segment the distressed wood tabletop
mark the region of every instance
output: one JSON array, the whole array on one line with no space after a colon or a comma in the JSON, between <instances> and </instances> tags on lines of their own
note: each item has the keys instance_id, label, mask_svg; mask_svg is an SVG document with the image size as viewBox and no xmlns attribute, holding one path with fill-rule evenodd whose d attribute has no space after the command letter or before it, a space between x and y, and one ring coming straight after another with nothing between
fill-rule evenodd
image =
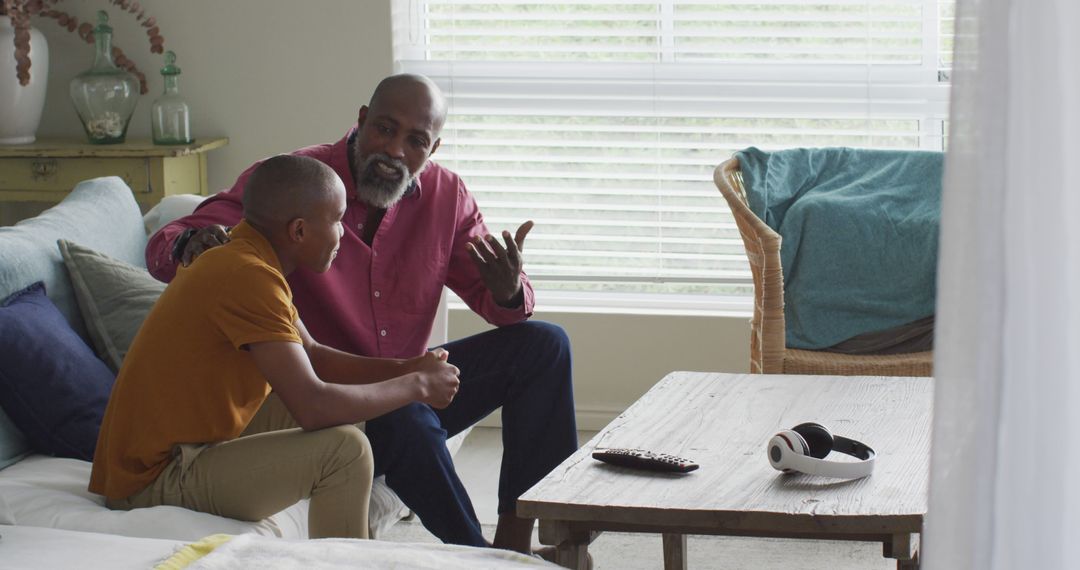
<instances>
[{"instance_id":1,"label":"distressed wood tabletop","mask_svg":"<svg viewBox=\"0 0 1080 570\"><path fill-rule=\"evenodd\" d=\"M933 378L808 376L673 372L518 500L518 515L562 522L579 528L602 530L633 530L696 534L727 534L860 539L920 532L927 501ZM802 422L820 422L834 433L867 443L878 455L872 476L855 480L840 480L801 474L783 474L770 467L765 450L770 437ZM608 465L590 458L594 448L639 448L681 456L699 463L700 469L684 474L649 472ZM855 460L833 452L828 460Z\"/></svg>"}]
</instances>

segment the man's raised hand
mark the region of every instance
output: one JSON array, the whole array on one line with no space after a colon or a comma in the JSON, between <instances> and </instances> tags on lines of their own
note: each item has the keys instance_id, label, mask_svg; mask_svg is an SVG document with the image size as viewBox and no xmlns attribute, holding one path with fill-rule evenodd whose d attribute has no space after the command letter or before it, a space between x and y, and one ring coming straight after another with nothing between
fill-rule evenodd
<instances>
[{"instance_id":1,"label":"man's raised hand","mask_svg":"<svg viewBox=\"0 0 1080 570\"><path fill-rule=\"evenodd\" d=\"M181 264L185 267L189 265L200 255L207 250L217 246L230 242L226 227L218 224L214 224L200 229L191 235L180 257Z\"/></svg>"},{"instance_id":2,"label":"man's raised hand","mask_svg":"<svg viewBox=\"0 0 1080 570\"><path fill-rule=\"evenodd\" d=\"M485 284L490 291L496 303L506 307L518 306L522 302L520 275L523 265L522 255L525 238L534 225L533 221L527 221L518 228L512 240L509 231L504 231L502 235L505 246L495 237L489 234L472 238L466 246Z\"/></svg>"}]
</instances>

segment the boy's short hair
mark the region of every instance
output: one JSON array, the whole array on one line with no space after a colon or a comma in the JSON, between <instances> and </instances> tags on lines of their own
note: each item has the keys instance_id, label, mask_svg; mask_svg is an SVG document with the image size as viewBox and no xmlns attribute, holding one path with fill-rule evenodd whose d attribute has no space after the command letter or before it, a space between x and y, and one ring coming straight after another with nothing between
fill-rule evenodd
<instances>
[{"instance_id":1,"label":"boy's short hair","mask_svg":"<svg viewBox=\"0 0 1080 570\"><path fill-rule=\"evenodd\" d=\"M333 197L336 186L343 184L336 172L327 165L310 157L283 154L268 158L258 165L245 183L242 199L243 217L258 226L268 229L301 217L308 217L314 208Z\"/></svg>"}]
</instances>

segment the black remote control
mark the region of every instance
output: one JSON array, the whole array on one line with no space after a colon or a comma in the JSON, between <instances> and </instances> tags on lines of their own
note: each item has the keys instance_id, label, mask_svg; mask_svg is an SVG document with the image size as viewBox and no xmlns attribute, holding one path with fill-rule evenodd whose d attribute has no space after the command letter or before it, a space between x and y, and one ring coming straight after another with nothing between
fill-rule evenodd
<instances>
[{"instance_id":1,"label":"black remote control","mask_svg":"<svg viewBox=\"0 0 1080 570\"><path fill-rule=\"evenodd\" d=\"M614 465L647 470L677 472L685 473L698 469L699 465L687 459L667 454L657 453L640 449L625 449L616 448L612 449L594 450L592 458Z\"/></svg>"}]
</instances>

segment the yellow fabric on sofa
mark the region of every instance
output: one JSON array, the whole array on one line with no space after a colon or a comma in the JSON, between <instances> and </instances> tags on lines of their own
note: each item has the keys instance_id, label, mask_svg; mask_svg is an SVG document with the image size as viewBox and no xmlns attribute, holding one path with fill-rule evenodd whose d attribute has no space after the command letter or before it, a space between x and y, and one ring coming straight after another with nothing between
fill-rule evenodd
<instances>
[{"instance_id":1,"label":"yellow fabric on sofa","mask_svg":"<svg viewBox=\"0 0 1080 570\"><path fill-rule=\"evenodd\" d=\"M172 556L155 566L155 570L182 570L201 558L208 554L218 547L232 539L234 535L224 534L215 534L206 537L194 543L189 544L176 551Z\"/></svg>"}]
</instances>

